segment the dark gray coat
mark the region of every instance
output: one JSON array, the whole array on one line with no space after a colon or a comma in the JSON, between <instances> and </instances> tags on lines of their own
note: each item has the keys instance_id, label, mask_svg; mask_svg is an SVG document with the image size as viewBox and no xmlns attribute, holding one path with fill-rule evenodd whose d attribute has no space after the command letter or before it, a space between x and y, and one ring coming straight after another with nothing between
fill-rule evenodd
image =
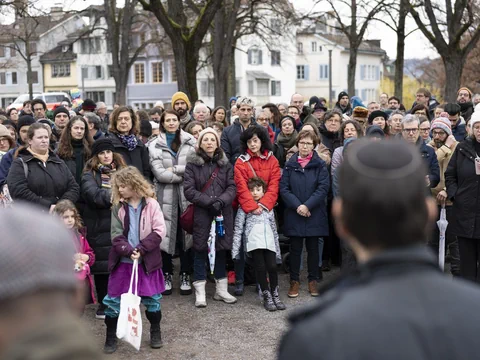
<instances>
[{"instance_id":1,"label":"dark gray coat","mask_svg":"<svg viewBox=\"0 0 480 360\"><path fill-rule=\"evenodd\" d=\"M284 337L279 348L279 360L296 359L318 359L353 360L357 359L382 360L424 360L477 359L480 352L480 343L475 335L480 325L480 287L457 279L453 280L439 271L436 261L426 248L420 246L399 250L385 251L357 269L354 273L346 276L337 281L322 294L320 300L290 317L292 328Z\"/></svg>"},{"instance_id":2,"label":"dark gray coat","mask_svg":"<svg viewBox=\"0 0 480 360\"><path fill-rule=\"evenodd\" d=\"M206 251L212 221L214 216L209 212L208 207L217 199L221 200L223 207L222 212L224 219L225 236L216 239L216 250L231 250L233 239L233 232L234 220L232 203L236 196L236 188L233 176L233 169L223 151L219 150L210 162L206 163L204 158L198 154L198 151L189 155L187 159L187 164L184 177L184 194L186 199L195 205L193 235L193 248L197 251ZM220 167L217 176L209 188L202 193L201 190L213 173L217 165Z\"/></svg>"}]
</instances>

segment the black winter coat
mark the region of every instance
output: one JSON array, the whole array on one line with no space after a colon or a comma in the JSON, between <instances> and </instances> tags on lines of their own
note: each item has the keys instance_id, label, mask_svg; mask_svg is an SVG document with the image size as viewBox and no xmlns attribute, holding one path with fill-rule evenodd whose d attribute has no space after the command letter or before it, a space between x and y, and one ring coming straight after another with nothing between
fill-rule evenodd
<instances>
[{"instance_id":1,"label":"black winter coat","mask_svg":"<svg viewBox=\"0 0 480 360\"><path fill-rule=\"evenodd\" d=\"M206 251L208 248L207 243L214 215L208 209L211 204L216 200L220 200L223 205L222 212L224 219L225 236L216 239L216 250L231 250L233 241L234 219L232 204L236 196L236 188L233 175L233 169L224 153L220 149L214 156L212 162L206 162L204 157L200 156L198 152L190 154L187 160L187 164L184 177L184 194L186 199L195 205L193 235L193 248L197 251ZM220 167L217 176L209 188L202 193L201 190L213 173L217 165Z\"/></svg>"},{"instance_id":2,"label":"black winter coat","mask_svg":"<svg viewBox=\"0 0 480 360\"><path fill-rule=\"evenodd\" d=\"M8 187L11 195L14 200L21 200L37 204L47 209L61 200L67 199L76 204L79 197L80 188L67 166L58 156L51 152L45 166L42 161L34 157L27 149L24 148L19 151L18 156L13 162L8 174L7 181ZM26 178L23 164L20 158L22 158L28 168L28 178Z\"/></svg>"},{"instance_id":3,"label":"black winter coat","mask_svg":"<svg viewBox=\"0 0 480 360\"><path fill-rule=\"evenodd\" d=\"M338 131L334 133L327 130L324 124L322 124L319 129L320 133L320 139L322 144L326 146L329 150L330 151L330 155L331 157L334 151L334 150L342 145L340 139Z\"/></svg>"},{"instance_id":4,"label":"black winter coat","mask_svg":"<svg viewBox=\"0 0 480 360\"><path fill-rule=\"evenodd\" d=\"M136 167L144 176L146 179L151 180L152 176L149 159L148 150L143 143L139 140L136 147L133 151L129 151L122 143L119 137L114 133L110 132L104 137L110 138L112 141L115 148L115 152L120 154L123 158L127 165Z\"/></svg>"},{"instance_id":5,"label":"black winter coat","mask_svg":"<svg viewBox=\"0 0 480 360\"><path fill-rule=\"evenodd\" d=\"M480 239L480 175L476 175L475 168L475 161L476 155L474 145L475 140L470 137L458 144L451 158L445 173L445 180L448 197L453 201L453 214L454 220L448 227L452 226L451 230L454 235L462 237Z\"/></svg>"},{"instance_id":6,"label":"black winter coat","mask_svg":"<svg viewBox=\"0 0 480 360\"><path fill-rule=\"evenodd\" d=\"M294 237L299 237L328 236L329 232L327 212L327 204L326 200L330 185L330 181L326 163L319 157L316 151L313 151L313 155L311 160L303 169L298 162L298 152L286 163L282 176L280 184L280 192L285 208L283 231L284 235ZM299 215L296 210L302 204L308 207L311 217L304 217Z\"/></svg>"},{"instance_id":7,"label":"black winter coat","mask_svg":"<svg viewBox=\"0 0 480 360\"><path fill-rule=\"evenodd\" d=\"M103 274L108 273L108 261L110 250L112 246L111 237L111 189L101 187L101 174L97 171L90 171L83 174L81 188L81 193L86 203L83 216L85 225L87 228L87 240L94 251L96 260L94 265L90 268L93 274Z\"/></svg>"},{"instance_id":8,"label":"black winter coat","mask_svg":"<svg viewBox=\"0 0 480 360\"><path fill-rule=\"evenodd\" d=\"M385 251L358 268L354 273L341 278L321 293L320 299L289 317L293 328L284 336L279 349L279 360L300 359L304 360L323 359L347 360L356 359L381 360L424 360L477 359L480 352L480 341L473 335L477 333L480 322L480 288L476 285L460 280L453 281L438 270L438 263L424 246L411 248Z\"/></svg>"},{"instance_id":9,"label":"black winter coat","mask_svg":"<svg viewBox=\"0 0 480 360\"><path fill-rule=\"evenodd\" d=\"M221 147L232 165L235 165L237 158L241 155L240 148L240 137L243 131L243 127L237 118L234 123L223 130L221 137ZM252 117L251 126L259 126Z\"/></svg>"}]
</instances>

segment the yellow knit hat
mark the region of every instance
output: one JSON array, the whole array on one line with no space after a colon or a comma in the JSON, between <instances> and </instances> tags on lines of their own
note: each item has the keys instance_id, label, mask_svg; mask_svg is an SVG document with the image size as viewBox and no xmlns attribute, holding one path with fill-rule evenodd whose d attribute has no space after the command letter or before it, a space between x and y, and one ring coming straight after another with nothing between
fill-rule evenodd
<instances>
[{"instance_id":1,"label":"yellow knit hat","mask_svg":"<svg viewBox=\"0 0 480 360\"><path fill-rule=\"evenodd\" d=\"M183 92L180 92L180 91L173 94L171 102L172 106L173 107L178 100L183 100L187 105L189 110L191 108L191 104L189 100L187 95Z\"/></svg>"}]
</instances>

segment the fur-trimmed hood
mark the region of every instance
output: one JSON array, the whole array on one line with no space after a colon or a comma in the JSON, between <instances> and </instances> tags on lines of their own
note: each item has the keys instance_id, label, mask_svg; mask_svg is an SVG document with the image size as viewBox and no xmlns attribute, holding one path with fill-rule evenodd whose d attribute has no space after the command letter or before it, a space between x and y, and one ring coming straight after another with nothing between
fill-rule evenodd
<instances>
[{"instance_id":1,"label":"fur-trimmed hood","mask_svg":"<svg viewBox=\"0 0 480 360\"><path fill-rule=\"evenodd\" d=\"M200 166L205 165L205 160L199 153L200 149L196 149L198 150L195 152L190 153L187 157L187 163L192 163L195 165ZM229 162L229 161L222 149L218 148L220 151L214 155L213 160L213 162L216 162L220 167L226 166Z\"/></svg>"}]
</instances>

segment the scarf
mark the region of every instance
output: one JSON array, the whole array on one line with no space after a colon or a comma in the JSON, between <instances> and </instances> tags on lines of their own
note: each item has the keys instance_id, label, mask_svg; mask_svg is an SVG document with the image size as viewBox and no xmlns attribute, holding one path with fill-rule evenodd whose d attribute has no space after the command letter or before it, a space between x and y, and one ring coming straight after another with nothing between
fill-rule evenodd
<instances>
[{"instance_id":1,"label":"scarf","mask_svg":"<svg viewBox=\"0 0 480 360\"><path fill-rule=\"evenodd\" d=\"M307 157L303 158L301 158L299 154L298 158L298 162L301 166L303 168L307 167L306 166L311 160L313 156L313 150Z\"/></svg>"},{"instance_id":2,"label":"scarf","mask_svg":"<svg viewBox=\"0 0 480 360\"><path fill-rule=\"evenodd\" d=\"M135 135L131 134L132 135L124 135L118 134L118 136L121 142L128 150L128 151L132 151L137 147L138 141Z\"/></svg>"},{"instance_id":3,"label":"scarf","mask_svg":"<svg viewBox=\"0 0 480 360\"><path fill-rule=\"evenodd\" d=\"M111 186L110 182L112 173L116 171L116 164L113 162L109 165L98 164L97 168L101 175L101 187L104 188L111 188Z\"/></svg>"},{"instance_id":4,"label":"scarf","mask_svg":"<svg viewBox=\"0 0 480 360\"><path fill-rule=\"evenodd\" d=\"M40 160L45 164L48 160L49 156L49 152L47 150L47 153L43 155L41 154L36 153L29 147L26 149L36 158Z\"/></svg>"},{"instance_id":5,"label":"scarf","mask_svg":"<svg viewBox=\"0 0 480 360\"><path fill-rule=\"evenodd\" d=\"M297 137L298 134L296 130L294 130L294 132L290 135L286 135L282 132L279 133L277 137L277 142L281 145L286 149L288 149L292 148L295 144Z\"/></svg>"}]
</instances>

